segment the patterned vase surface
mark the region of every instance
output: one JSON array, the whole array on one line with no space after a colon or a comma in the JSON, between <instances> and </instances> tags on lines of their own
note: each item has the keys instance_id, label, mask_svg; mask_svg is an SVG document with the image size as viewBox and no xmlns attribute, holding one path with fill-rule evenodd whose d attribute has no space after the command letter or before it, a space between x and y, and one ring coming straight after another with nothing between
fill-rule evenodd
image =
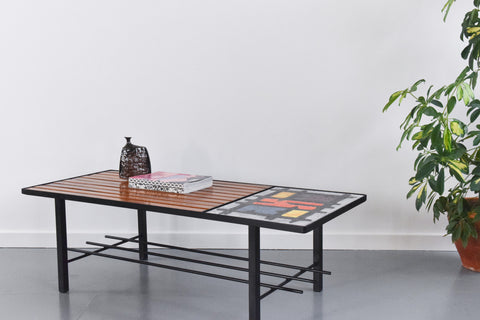
<instances>
[{"instance_id":1,"label":"patterned vase surface","mask_svg":"<svg viewBox=\"0 0 480 320\"><path fill-rule=\"evenodd\" d=\"M135 145L131 143L131 137L125 137L127 143L122 149L120 158L119 173L120 178L124 179L128 179L129 177L139 175L151 173L151 167L149 155L146 147L140 146Z\"/></svg>"}]
</instances>

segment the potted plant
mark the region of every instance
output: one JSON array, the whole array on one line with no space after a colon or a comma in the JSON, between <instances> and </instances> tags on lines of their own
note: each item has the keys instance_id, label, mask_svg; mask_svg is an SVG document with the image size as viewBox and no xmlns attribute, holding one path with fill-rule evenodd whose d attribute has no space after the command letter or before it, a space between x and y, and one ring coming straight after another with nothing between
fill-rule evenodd
<instances>
[{"instance_id":1,"label":"potted plant","mask_svg":"<svg viewBox=\"0 0 480 320\"><path fill-rule=\"evenodd\" d=\"M480 0L473 0L473 10L466 13L462 23L461 38L467 44L460 54L467 64L453 82L436 89L432 86L428 87L422 95L417 93L418 88L426 82L420 79L407 89L393 93L383 109L384 112L396 101L399 105L407 99L415 102L400 127L403 132L397 150L404 141L412 141L412 147L418 154L414 164L415 175L408 181L412 188L407 195L407 199L415 194L415 204L417 211L424 206L433 212L433 219L435 223L444 213L448 219L447 234L450 234L460 254L463 267L480 272L480 203L477 198L480 188L480 100L476 99L474 92L477 85L478 73L480 69L480 21L479 12ZM455 0L448 0L442 10L445 20L452 5ZM463 254L474 254L468 258Z\"/></svg>"}]
</instances>

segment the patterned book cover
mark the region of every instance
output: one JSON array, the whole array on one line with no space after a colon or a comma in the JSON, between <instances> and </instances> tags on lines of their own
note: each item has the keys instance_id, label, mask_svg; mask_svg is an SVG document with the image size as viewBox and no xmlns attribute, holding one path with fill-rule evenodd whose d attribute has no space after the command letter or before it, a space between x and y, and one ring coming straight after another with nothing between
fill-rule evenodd
<instances>
[{"instance_id":1,"label":"patterned book cover","mask_svg":"<svg viewBox=\"0 0 480 320\"><path fill-rule=\"evenodd\" d=\"M134 188L144 189L176 193L188 193L207 188L212 186L213 180L211 176L205 176L189 174L162 172L155 172L149 174L134 176L129 178L129 187Z\"/></svg>"}]
</instances>

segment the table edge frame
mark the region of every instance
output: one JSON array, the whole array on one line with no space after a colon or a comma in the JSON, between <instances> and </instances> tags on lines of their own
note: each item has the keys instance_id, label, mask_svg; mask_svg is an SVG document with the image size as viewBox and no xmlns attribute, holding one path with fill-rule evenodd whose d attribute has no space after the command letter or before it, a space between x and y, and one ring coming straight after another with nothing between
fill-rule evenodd
<instances>
[{"instance_id":1,"label":"table edge frame","mask_svg":"<svg viewBox=\"0 0 480 320\"><path fill-rule=\"evenodd\" d=\"M274 187L288 188L284 186L276 186L264 185L268 187L262 190L209 209L202 211L194 211L155 206L121 201L103 199L85 196L71 195L45 191L33 190L31 188L45 185L53 183L92 175L116 170L109 169L91 173L45 183L32 186L21 189L22 194L36 196L73 201L133 209L161 213L183 216L206 220L210 220L259 227L298 233L307 233L321 226L325 223L352 209L367 200L367 196L363 194L343 192L338 193L357 195L361 197L338 210L306 226L290 225L260 220L242 218L215 214L209 214L208 211L264 191ZM307 188L294 188L297 189L304 189L329 192L336 192L330 191ZM198 215L203 213L207 214L200 217ZM226 180L216 180L220 182ZM256 184L254 183L244 183L247 184Z\"/></svg>"}]
</instances>

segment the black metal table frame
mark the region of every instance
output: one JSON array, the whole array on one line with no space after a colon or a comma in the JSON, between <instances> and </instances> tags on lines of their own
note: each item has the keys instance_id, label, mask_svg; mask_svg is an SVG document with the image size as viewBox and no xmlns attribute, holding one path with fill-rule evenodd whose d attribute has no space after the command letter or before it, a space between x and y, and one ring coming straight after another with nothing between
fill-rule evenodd
<instances>
[{"instance_id":1,"label":"black metal table frame","mask_svg":"<svg viewBox=\"0 0 480 320\"><path fill-rule=\"evenodd\" d=\"M323 242L322 225L313 230L313 262L310 266L305 267L269 261L260 260L260 227L248 225L248 258L195 249L191 249L148 241L147 230L147 211L142 208L137 209L138 225L138 236L127 238L105 235L109 239L119 240L112 245L87 241L87 244L102 247L93 251L67 247L67 235L65 199L61 197L55 197L56 235L58 274L58 286L60 292L65 293L69 291L69 277L68 264L91 255L120 260L206 276L248 284L249 296L249 319L254 320L260 319L260 300L264 298L277 290L287 291L297 293L304 293L300 290L284 286L291 281L298 281L312 283L314 291L319 292L323 290L323 274L331 274L331 272L323 270ZM211 273L156 263L148 261L148 255L156 256L212 266L248 272L248 280ZM231 265L222 264L152 252L147 249L148 245L216 256L236 260L248 261L248 269ZM295 274L291 275L262 271L260 267L262 264L297 270ZM138 253L139 259L134 259L102 253L108 249L114 249ZM261 274L272 277L284 278L282 282L277 285L261 283L260 278ZM119 246L129 242L138 243L138 249L126 248ZM68 257L68 251L81 253L81 255L70 259ZM313 272L313 279L299 277L306 272ZM261 294L261 287L269 288L266 292Z\"/></svg>"},{"instance_id":2,"label":"black metal table frame","mask_svg":"<svg viewBox=\"0 0 480 320\"><path fill-rule=\"evenodd\" d=\"M55 202L56 238L58 274L58 287L60 292L65 293L69 291L69 275L68 264L91 255L136 263L216 278L248 284L249 300L249 320L260 320L260 300L278 290L296 293L302 293L304 291L285 286L292 281L311 283L315 292L321 292L323 288L323 275L332 273L323 269L323 224L331 220L367 200L365 195L306 226L290 225L258 220L207 214L199 217L198 212L123 201L116 201L87 196L72 195L38 190L31 190L35 186L21 189L23 194L53 198ZM152 242L148 241L147 228L147 211L246 225L248 226L248 258L231 255ZM89 250L67 247L66 200L133 209L137 211L138 223L138 236L127 238L108 235L104 237L117 241L113 245L87 241L87 244L100 247L95 250ZM313 260L311 265L306 267L264 260L260 260L260 231L261 227L300 233L305 233L313 231ZM148 255L154 256L238 271L249 273L247 279L228 276L191 269L184 268L148 261ZM148 251L148 245L214 256L227 259L248 262L248 268L225 264L217 263ZM260 265L268 265L297 271L292 275L263 271ZM120 250L137 253L139 258L135 259L103 253L110 249ZM275 285L261 282L260 275L284 279L281 283ZM138 249L121 247L124 243L138 243ZM68 251L80 253L80 255L70 259L68 257ZM300 276L307 272L314 274L312 279ZM261 287L269 288L261 295Z\"/></svg>"}]
</instances>

